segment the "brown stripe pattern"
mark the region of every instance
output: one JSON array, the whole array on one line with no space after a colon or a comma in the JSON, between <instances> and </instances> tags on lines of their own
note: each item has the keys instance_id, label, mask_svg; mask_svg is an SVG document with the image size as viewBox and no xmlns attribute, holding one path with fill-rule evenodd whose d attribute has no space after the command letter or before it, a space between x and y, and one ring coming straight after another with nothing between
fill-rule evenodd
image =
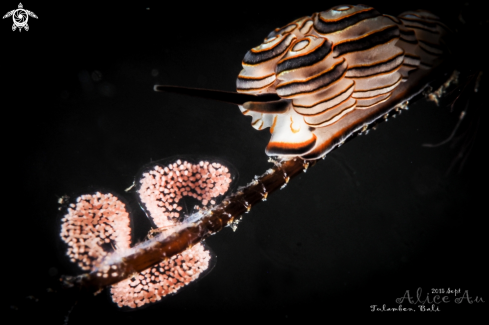
<instances>
[{"instance_id":1,"label":"brown stripe pattern","mask_svg":"<svg viewBox=\"0 0 489 325\"><path fill-rule=\"evenodd\" d=\"M420 91L425 85L417 85L415 80L421 80L440 64L445 50L443 37L449 30L435 15L423 10L405 12L398 17L383 15L371 7L363 5L342 5L294 21L271 32L262 44L249 51L243 61L243 69L237 79L237 91L253 94L275 93L282 98L281 102L255 104L251 102L239 107L244 114L252 117L252 125L259 130L270 127L272 136L265 152L271 156L298 156L308 159L319 159L355 132L365 127Z\"/></svg>"},{"instance_id":2,"label":"brown stripe pattern","mask_svg":"<svg viewBox=\"0 0 489 325\"><path fill-rule=\"evenodd\" d=\"M373 18L381 15L379 12L373 8L369 8L361 9L353 12L350 14L344 15L337 18L333 18L329 19L319 16L319 19L315 22L314 26L317 32L323 34L327 34L332 33L343 30L366 19Z\"/></svg>"}]
</instances>

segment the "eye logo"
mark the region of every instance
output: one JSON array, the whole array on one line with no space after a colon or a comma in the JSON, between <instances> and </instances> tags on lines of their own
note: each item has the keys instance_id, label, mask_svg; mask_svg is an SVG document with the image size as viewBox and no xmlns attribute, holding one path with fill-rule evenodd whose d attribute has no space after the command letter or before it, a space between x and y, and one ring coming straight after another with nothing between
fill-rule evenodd
<instances>
[{"instance_id":1,"label":"eye logo","mask_svg":"<svg viewBox=\"0 0 489 325\"><path fill-rule=\"evenodd\" d=\"M17 27L20 33L23 27L27 32L29 29L29 27L27 23L28 21L28 17L30 16L37 19L39 17L32 12L28 10L23 9L23 7L22 3L19 3L18 8L9 12L3 16L3 19L7 18L11 16L12 16L14 24L12 26L12 31L16 31Z\"/></svg>"}]
</instances>

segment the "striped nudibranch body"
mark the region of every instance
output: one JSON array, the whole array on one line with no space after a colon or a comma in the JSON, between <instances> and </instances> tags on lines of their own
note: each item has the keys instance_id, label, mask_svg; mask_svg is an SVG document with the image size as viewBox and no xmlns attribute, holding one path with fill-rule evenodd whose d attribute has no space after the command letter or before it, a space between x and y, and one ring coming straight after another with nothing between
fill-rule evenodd
<instances>
[{"instance_id":1,"label":"striped nudibranch body","mask_svg":"<svg viewBox=\"0 0 489 325\"><path fill-rule=\"evenodd\" d=\"M275 102L262 103L248 102L239 107L244 115L252 116L252 126L259 130L269 127L272 135L266 150L267 155L285 157L299 156L305 159L316 159L322 157L352 134L381 117L400 104L413 97L426 87L433 73L442 61L443 49L443 37L449 30L436 16L426 11L408 11L396 17L381 14L373 8L363 5L341 5L308 17L304 17L270 33L262 44L247 52L242 62L243 68L237 79L237 91L252 94L276 93L280 98L280 106Z\"/></svg>"}]
</instances>

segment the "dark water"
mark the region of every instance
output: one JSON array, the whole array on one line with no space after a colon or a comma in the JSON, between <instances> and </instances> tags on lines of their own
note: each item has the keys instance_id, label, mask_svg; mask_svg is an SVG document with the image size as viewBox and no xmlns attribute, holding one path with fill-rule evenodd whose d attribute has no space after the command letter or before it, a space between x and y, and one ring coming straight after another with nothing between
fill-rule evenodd
<instances>
[{"instance_id":1,"label":"dark water","mask_svg":"<svg viewBox=\"0 0 489 325\"><path fill-rule=\"evenodd\" d=\"M63 259L57 196L101 189L123 193L144 164L170 156L192 154L220 157L232 163L238 171L242 185L270 167L264 149L270 137L268 130L256 132L235 106L152 92L153 84L169 84L233 91L245 52L260 43L270 30L337 3L308 2L294 8L278 3L229 3L229 9L205 2L198 7L187 3L144 3L106 7L85 4L56 7L46 3L24 3L24 8L34 11L40 19L29 18L30 31L11 32L11 21L1 21L2 63L8 74L2 74L4 189L3 237L4 307L22 323L29 317L48 318L59 324L67 310L53 298L44 298L45 292L63 274L76 274L76 269ZM481 131L463 171L445 174L457 151L447 146L434 149L422 148L423 143L441 141L451 132L458 114L421 100L400 116L379 126L378 130L348 143L246 215L235 234L228 228L207 240L217 256L217 265L209 275L151 308L129 313L118 312L105 292L89 300L78 303L70 315L70 324L133 324L147 321L192 320L232 320L245 318L300 319L318 315L325 322L333 315L387 316L369 311L371 305L398 307L395 299L422 287L424 300L435 289L456 289L489 300L487 288L487 242L486 229L487 171L484 155L488 135ZM369 3L381 12L396 15L407 9L427 8L447 19L456 17L463 4L441 7L419 1L400 2L388 5L374 1ZM450 303L441 303L431 317L444 317L455 314L472 317L487 310L487 304L454 303L454 294L449 294ZM130 193L124 197L131 204L136 232L145 232L149 224ZM396 313L390 317L430 317L405 301L404 305L417 311ZM1 5L6 13L18 4Z\"/></svg>"}]
</instances>

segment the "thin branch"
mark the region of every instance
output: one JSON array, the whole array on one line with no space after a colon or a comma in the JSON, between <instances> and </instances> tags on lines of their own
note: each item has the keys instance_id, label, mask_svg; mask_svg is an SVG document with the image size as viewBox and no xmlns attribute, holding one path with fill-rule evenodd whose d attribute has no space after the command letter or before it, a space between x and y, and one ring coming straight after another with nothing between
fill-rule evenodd
<instances>
[{"instance_id":1,"label":"thin branch","mask_svg":"<svg viewBox=\"0 0 489 325\"><path fill-rule=\"evenodd\" d=\"M317 161L306 161L299 158L278 163L272 168L236 193L224 199L222 203L205 212L203 216L196 221L184 225L179 228L170 236L161 234L141 243L130 249L123 252L114 252L102 261L100 265L89 273L83 274L75 277L67 276L62 278L63 284L68 287L77 287L90 292L97 292L107 286L114 284L127 278L133 274L144 270L187 249L227 226L247 212L256 204L266 200L269 194L286 186L290 179L304 171L310 166L314 165Z\"/></svg>"}]
</instances>

